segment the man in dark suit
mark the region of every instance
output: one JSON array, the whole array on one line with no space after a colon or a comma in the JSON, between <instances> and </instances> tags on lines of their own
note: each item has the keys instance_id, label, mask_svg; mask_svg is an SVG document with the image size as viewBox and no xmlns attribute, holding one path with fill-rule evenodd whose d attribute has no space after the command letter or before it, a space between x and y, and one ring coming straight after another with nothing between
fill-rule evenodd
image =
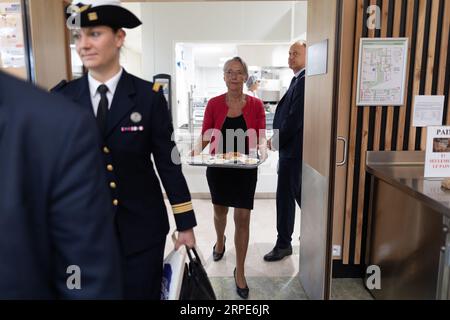
<instances>
[{"instance_id":1,"label":"man in dark suit","mask_svg":"<svg viewBox=\"0 0 450 320\"><path fill-rule=\"evenodd\" d=\"M161 295L161 285L165 242L169 229L168 215L160 183L153 164L152 157L171 205L179 235L176 247L183 245L194 247L195 239L193 228L197 225L189 191L181 169L177 148L172 138L173 128L166 100L160 86L143 80L126 72L120 64L120 50L125 40L126 33L122 28L137 28L141 23L133 13L122 7L118 0L107 0L103 1L85 0L81 6L79 19L81 28L74 30L75 43L77 51L88 73L81 78L68 83L63 82L54 89L82 106L96 118L103 140L104 166L109 178L108 184L113 196L113 204L116 210L117 227L122 251L124 270L124 294L126 299L144 299L159 300Z\"/></svg>"},{"instance_id":2,"label":"man in dark suit","mask_svg":"<svg viewBox=\"0 0 450 320\"><path fill-rule=\"evenodd\" d=\"M290 47L289 54L289 66L295 73L288 90L279 103L277 107L273 123L274 135L268 142L268 148L279 151L277 194L276 198L277 206L277 230L278 234L276 244L272 251L264 256L264 260L269 262L278 261L292 254L292 246L291 244L295 218L295 200L301 207L301 173L302 167L303 133L304 99L305 75L306 45L300 42L296 42Z\"/></svg>"},{"instance_id":3,"label":"man in dark suit","mask_svg":"<svg viewBox=\"0 0 450 320\"><path fill-rule=\"evenodd\" d=\"M103 170L101 155L97 148L99 141L95 123L88 112L65 99L53 96L0 72L0 285L0 299L122 299L122 286L119 249L114 229L114 216Z\"/></svg>"}]
</instances>

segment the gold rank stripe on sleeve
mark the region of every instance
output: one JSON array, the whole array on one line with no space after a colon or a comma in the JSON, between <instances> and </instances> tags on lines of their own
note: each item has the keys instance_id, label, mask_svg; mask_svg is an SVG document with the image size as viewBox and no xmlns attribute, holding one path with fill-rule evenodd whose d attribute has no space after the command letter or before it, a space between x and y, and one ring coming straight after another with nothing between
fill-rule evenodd
<instances>
[{"instance_id":1,"label":"gold rank stripe on sleeve","mask_svg":"<svg viewBox=\"0 0 450 320\"><path fill-rule=\"evenodd\" d=\"M193 210L192 202L188 202L184 203L175 205L172 206L173 212L175 214L180 214L188 212Z\"/></svg>"},{"instance_id":2,"label":"gold rank stripe on sleeve","mask_svg":"<svg viewBox=\"0 0 450 320\"><path fill-rule=\"evenodd\" d=\"M160 88L161 88L161 84L155 83L153 87L153 91L158 92L159 92Z\"/></svg>"}]
</instances>

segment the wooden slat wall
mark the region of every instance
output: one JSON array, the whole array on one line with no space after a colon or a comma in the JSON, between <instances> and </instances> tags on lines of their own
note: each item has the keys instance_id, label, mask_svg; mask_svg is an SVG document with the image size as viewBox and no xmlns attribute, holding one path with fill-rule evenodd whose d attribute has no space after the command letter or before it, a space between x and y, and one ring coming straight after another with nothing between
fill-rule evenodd
<instances>
[{"instance_id":1,"label":"wooden slat wall","mask_svg":"<svg viewBox=\"0 0 450 320\"><path fill-rule=\"evenodd\" d=\"M446 0L358 0L354 44L355 48L352 101L347 181L343 252L343 264L364 264L363 258L365 254L370 188L369 180L365 170L366 152L376 150L424 150L426 142L426 130L412 127L412 114L415 95L446 95L443 124L450 125L449 89L450 81L450 52L449 48L450 32L450 1ZM409 46L405 105L400 107L386 106L356 107L356 90L360 37L380 38L385 37L409 37ZM381 9L381 30L371 30L367 29L367 8L371 5L378 5Z\"/></svg>"},{"instance_id":2,"label":"wooden slat wall","mask_svg":"<svg viewBox=\"0 0 450 320\"><path fill-rule=\"evenodd\" d=\"M357 0L344 0L342 3L341 50L340 55L340 69L338 85L339 98L338 109L339 115L346 115L338 117L337 130L337 136L342 137L348 140L350 125L350 117L352 93L353 68L354 60L353 53L354 55L354 39L350 35L354 34L355 30L356 8ZM335 175L334 206L333 225L333 245L338 245L342 248L344 233L344 227L346 195L345 190L347 175L347 165L336 166ZM341 141L338 141L336 156L337 161L341 161L344 157L345 150L348 146ZM342 260L342 250L340 256L334 255L333 259L338 260Z\"/></svg>"},{"instance_id":3,"label":"wooden slat wall","mask_svg":"<svg viewBox=\"0 0 450 320\"><path fill-rule=\"evenodd\" d=\"M354 179L355 168L360 155L355 153L357 145L361 143L359 138L351 134L349 141L348 170L346 198L346 204L344 226L343 258L343 264L349 264L351 250L350 245L352 241L351 237L352 231L352 222L354 218L352 214L352 208L354 204L353 199L353 191L356 187ZM355 35L362 35L365 7L364 0L358 0L357 7L357 11ZM358 112L354 112L355 110L353 104L352 106L350 128L350 133L362 130L360 126L361 123L361 110L357 110ZM355 36L354 49L354 63L353 70L358 70L358 62L356 58L358 55L359 45L358 38ZM356 100L356 90L353 89L357 87L357 78L353 76L353 84L352 103Z\"/></svg>"}]
</instances>

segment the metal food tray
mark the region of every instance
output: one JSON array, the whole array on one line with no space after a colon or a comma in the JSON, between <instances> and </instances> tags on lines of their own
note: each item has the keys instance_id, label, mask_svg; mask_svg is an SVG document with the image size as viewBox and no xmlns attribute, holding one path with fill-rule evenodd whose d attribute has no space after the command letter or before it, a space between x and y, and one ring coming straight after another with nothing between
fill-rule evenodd
<instances>
[{"instance_id":1,"label":"metal food tray","mask_svg":"<svg viewBox=\"0 0 450 320\"><path fill-rule=\"evenodd\" d=\"M214 157L202 155L200 156L191 157L187 158L187 164L194 166L210 167L223 168L246 169L254 169L259 167L265 160L261 161L259 158L257 164L245 164L238 160L224 160L223 159L224 163L213 163Z\"/></svg>"}]
</instances>

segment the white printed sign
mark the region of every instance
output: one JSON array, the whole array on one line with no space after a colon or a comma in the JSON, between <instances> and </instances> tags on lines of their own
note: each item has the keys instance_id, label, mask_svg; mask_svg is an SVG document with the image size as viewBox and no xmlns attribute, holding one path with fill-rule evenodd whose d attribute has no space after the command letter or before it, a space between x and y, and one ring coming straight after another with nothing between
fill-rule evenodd
<instances>
[{"instance_id":1,"label":"white printed sign","mask_svg":"<svg viewBox=\"0 0 450 320\"><path fill-rule=\"evenodd\" d=\"M23 31L20 1L12 1L14 2L0 3L0 68L20 68L25 67L25 57L24 44Z\"/></svg>"},{"instance_id":2,"label":"white printed sign","mask_svg":"<svg viewBox=\"0 0 450 320\"><path fill-rule=\"evenodd\" d=\"M438 126L442 125L445 96L415 96L413 127L419 127Z\"/></svg>"},{"instance_id":3,"label":"white printed sign","mask_svg":"<svg viewBox=\"0 0 450 320\"><path fill-rule=\"evenodd\" d=\"M426 160L425 163L425 174L424 174L426 178L441 178L450 177L450 127L428 127L427 138Z\"/></svg>"}]
</instances>

